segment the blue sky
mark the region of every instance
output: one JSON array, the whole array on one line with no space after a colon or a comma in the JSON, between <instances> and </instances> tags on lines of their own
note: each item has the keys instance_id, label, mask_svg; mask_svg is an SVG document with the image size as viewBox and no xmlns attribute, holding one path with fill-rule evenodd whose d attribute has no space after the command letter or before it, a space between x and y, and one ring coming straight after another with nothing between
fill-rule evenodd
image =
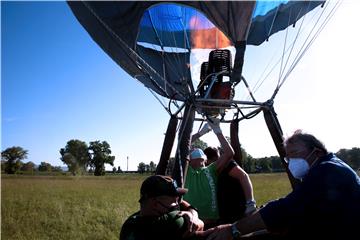
<instances>
[{"instance_id":1,"label":"blue sky","mask_svg":"<svg viewBox=\"0 0 360 240\"><path fill-rule=\"evenodd\" d=\"M139 162L158 162L169 116L149 91L115 64L90 37L78 22L65 2L1 2L1 150L14 146L20 146L29 151L28 160L38 164L43 161L62 166L59 151L71 139L78 139L86 142L98 140L108 142L116 159L114 165L126 169L126 157L129 156L129 170L135 170ZM286 136L298 128L301 128L319 137L332 152L343 148L359 147L360 119L357 108L360 102L358 95L359 88L358 65L360 31L355 20L360 6L357 1L345 1L294 71L279 93L274 105ZM276 151L261 115L252 120L240 125L240 139L247 152L256 157L275 155ZM244 71L250 78L257 73L256 50L249 48L249 60ZM218 145L213 136L209 135L202 139L210 144ZM266 55L276 48L267 47L262 54ZM224 128L225 135L229 132Z\"/></svg>"}]
</instances>

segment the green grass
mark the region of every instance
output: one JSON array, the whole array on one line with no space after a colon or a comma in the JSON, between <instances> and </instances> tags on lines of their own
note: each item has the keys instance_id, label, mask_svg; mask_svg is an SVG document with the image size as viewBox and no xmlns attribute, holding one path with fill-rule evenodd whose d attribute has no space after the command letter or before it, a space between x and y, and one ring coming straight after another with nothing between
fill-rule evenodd
<instances>
[{"instance_id":1,"label":"green grass","mask_svg":"<svg viewBox=\"0 0 360 240\"><path fill-rule=\"evenodd\" d=\"M250 174L250 178L252 182L254 191L254 196L257 202L257 205L260 206L271 200L277 199L286 195L291 191L291 186L286 173L271 173L269 174Z\"/></svg>"},{"instance_id":2,"label":"green grass","mask_svg":"<svg viewBox=\"0 0 360 240\"><path fill-rule=\"evenodd\" d=\"M118 239L120 229L126 218L138 209L139 188L146 175L126 174L115 176L98 177L88 176L79 177L61 176L12 176L2 175L1 182L1 239L52 239ZM285 174L255 174L250 176L254 186L255 197L259 206L270 200L286 195L290 190L290 184Z\"/></svg>"},{"instance_id":3,"label":"green grass","mask_svg":"<svg viewBox=\"0 0 360 240\"><path fill-rule=\"evenodd\" d=\"M126 217L138 209L139 186L145 176L128 176L124 175L117 177L32 177L28 176L12 177L2 177L1 214L1 239L118 239L119 229Z\"/></svg>"}]
</instances>

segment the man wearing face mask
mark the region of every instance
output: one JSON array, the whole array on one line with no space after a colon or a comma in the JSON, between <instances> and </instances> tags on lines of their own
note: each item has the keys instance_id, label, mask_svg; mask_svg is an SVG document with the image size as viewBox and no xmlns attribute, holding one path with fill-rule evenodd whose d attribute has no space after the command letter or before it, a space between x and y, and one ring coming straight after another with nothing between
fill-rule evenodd
<instances>
[{"instance_id":1,"label":"man wearing face mask","mask_svg":"<svg viewBox=\"0 0 360 240\"><path fill-rule=\"evenodd\" d=\"M203 230L204 223L198 218L197 211L191 205L184 201L180 201L180 197L187 192L187 189L177 187L176 183L171 177L160 175L155 175L147 178L142 184L140 191L141 196L139 201L140 205L140 210L129 217L122 226L120 234L120 240L135 240L158 239L162 240L173 239L193 239L195 236L195 231Z\"/></svg>"},{"instance_id":2,"label":"man wearing face mask","mask_svg":"<svg viewBox=\"0 0 360 240\"><path fill-rule=\"evenodd\" d=\"M261 230L266 230L273 238L280 237L287 239L306 239L315 237L321 239L359 239L360 215L360 178L349 166L333 154L328 152L324 145L316 138L312 135L304 133L298 130L284 142L289 169L295 178L299 179L300 183L296 186L292 192L283 198L269 202L255 213L232 224L222 225L204 232L200 236L208 236L207 239L212 240L236 239L245 234Z\"/></svg>"}]
</instances>

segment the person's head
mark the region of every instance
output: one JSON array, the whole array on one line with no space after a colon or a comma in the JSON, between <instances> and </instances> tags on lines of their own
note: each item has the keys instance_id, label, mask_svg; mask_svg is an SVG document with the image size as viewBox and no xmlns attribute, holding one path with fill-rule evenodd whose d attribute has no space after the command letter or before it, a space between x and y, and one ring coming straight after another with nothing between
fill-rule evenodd
<instances>
[{"instance_id":1,"label":"person's head","mask_svg":"<svg viewBox=\"0 0 360 240\"><path fill-rule=\"evenodd\" d=\"M207 160L206 164L210 164L218 160L220 155L219 156L219 152L217 148L215 147L207 147L204 151L205 154L207 158Z\"/></svg>"},{"instance_id":2,"label":"person's head","mask_svg":"<svg viewBox=\"0 0 360 240\"><path fill-rule=\"evenodd\" d=\"M140 211L142 215L153 216L159 216L174 210L177 210L179 207L178 203L179 197L186 193L188 189L181 188L177 186L176 182L172 178L168 176L158 175L153 175L144 180L140 189L140 197L139 202L141 207Z\"/></svg>"},{"instance_id":3,"label":"person's head","mask_svg":"<svg viewBox=\"0 0 360 240\"><path fill-rule=\"evenodd\" d=\"M286 153L286 157L289 162L289 169L296 178L301 178L306 174L308 170L314 163L318 159L323 156L327 154L328 152L323 143L316 138L310 134L304 133L300 130L296 130L293 135L287 138L284 142L285 149Z\"/></svg>"},{"instance_id":4,"label":"person's head","mask_svg":"<svg viewBox=\"0 0 360 240\"><path fill-rule=\"evenodd\" d=\"M196 148L191 152L190 157L190 165L193 169L197 169L205 166L206 156L204 152L200 149L198 148Z\"/></svg>"}]
</instances>

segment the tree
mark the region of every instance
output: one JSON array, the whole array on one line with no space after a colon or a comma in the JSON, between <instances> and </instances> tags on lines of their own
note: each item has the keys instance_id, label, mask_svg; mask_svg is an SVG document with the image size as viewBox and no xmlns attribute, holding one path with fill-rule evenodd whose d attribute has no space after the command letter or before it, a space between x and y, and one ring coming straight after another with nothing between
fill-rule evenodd
<instances>
[{"instance_id":1,"label":"tree","mask_svg":"<svg viewBox=\"0 0 360 240\"><path fill-rule=\"evenodd\" d=\"M5 173L12 174L16 173L21 167L22 165L22 160L27 158L28 151L18 146L15 146L8 148L1 153L1 159L5 161Z\"/></svg>"},{"instance_id":2,"label":"tree","mask_svg":"<svg viewBox=\"0 0 360 240\"><path fill-rule=\"evenodd\" d=\"M140 162L138 166L138 172L142 174L145 172L146 168L146 167L145 163L141 162Z\"/></svg>"},{"instance_id":3,"label":"tree","mask_svg":"<svg viewBox=\"0 0 360 240\"><path fill-rule=\"evenodd\" d=\"M88 150L88 146L85 142L78 140L73 140L75 139L68 141L66 146L65 147L60 149L61 158L60 158L62 162L63 162L67 165L69 170L73 175L80 174L84 173L90 161L90 156Z\"/></svg>"},{"instance_id":4,"label":"tree","mask_svg":"<svg viewBox=\"0 0 360 240\"><path fill-rule=\"evenodd\" d=\"M152 160L149 165L149 171L151 172L155 172L157 166Z\"/></svg>"},{"instance_id":5,"label":"tree","mask_svg":"<svg viewBox=\"0 0 360 240\"><path fill-rule=\"evenodd\" d=\"M355 148L355 147L350 150L349 151L349 164L352 168L356 170L360 169L360 148Z\"/></svg>"},{"instance_id":6,"label":"tree","mask_svg":"<svg viewBox=\"0 0 360 240\"><path fill-rule=\"evenodd\" d=\"M64 153L61 159L68 167L68 171L72 173L73 175L80 174L83 172L80 168L78 163L75 157L70 153Z\"/></svg>"},{"instance_id":7,"label":"tree","mask_svg":"<svg viewBox=\"0 0 360 240\"><path fill-rule=\"evenodd\" d=\"M50 172L52 171L52 167L51 164L44 162L40 162L42 163L38 166L38 170L42 172Z\"/></svg>"},{"instance_id":8,"label":"tree","mask_svg":"<svg viewBox=\"0 0 360 240\"><path fill-rule=\"evenodd\" d=\"M114 166L112 171L114 175L117 171L116 170L116 167Z\"/></svg>"},{"instance_id":9,"label":"tree","mask_svg":"<svg viewBox=\"0 0 360 240\"><path fill-rule=\"evenodd\" d=\"M62 166L52 166L51 169L52 172L61 172L64 170L60 167Z\"/></svg>"},{"instance_id":10,"label":"tree","mask_svg":"<svg viewBox=\"0 0 360 240\"><path fill-rule=\"evenodd\" d=\"M145 164L145 172L150 172L150 165L149 164Z\"/></svg>"},{"instance_id":11,"label":"tree","mask_svg":"<svg viewBox=\"0 0 360 240\"><path fill-rule=\"evenodd\" d=\"M281 161L280 157L278 156L271 156L270 159L271 164L272 172L281 172L285 171L285 169L282 162Z\"/></svg>"},{"instance_id":12,"label":"tree","mask_svg":"<svg viewBox=\"0 0 360 240\"><path fill-rule=\"evenodd\" d=\"M5 161L1 160L1 172L3 172L5 168Z\"/></svg>"},{"instance_id":13,"label":"tree","mask_svg":"<svg viewBox=\"0 0 360 240\"><path fill-rule=\"evenodd\" d=\"M173 170L175 163L175 158L173 157L171 157L168 162L168 164L166 170L166 175L167 175L171 176L173 172Z\"/></svg>"},{"instance_id":14,"label":"tree","mask_svg":"<svg viewBox=\"0 0 360 240\"><path fill-rule=\"evenodd\" d=\"M199 148L203 150L208 147L208 144L200 139L196 139L192 144L193 147L195 148Z\"/></svg>"},{"instance_id":15,"label":"tree","mask_svg":"<svg viewBox=\"0 0 360 240\"><path fill-rule=\"evenodd\" d=\"M349 166L356 170L359 169L360 169L360 148L353 147L352 149L340 149L336 154L339 158L346 162Z\"/></svg>"},{"instance_id":16,"label":"tree","mask_svg":"<svg viewBox=\"0 0 360 240\"><path fill-rule=\"evenodd\" d=\"M105 164L109 164L112 166L115 159L115 156L111 156L110 153L111 155L110 145L105 141L99 142L101 141L92 141L94 142L90 142L89 150L90 150L91 159L90 163L94 168L95 166L94 175L97 176L105 175Z\"/></svg>"},{"instance_id":17,"label":"tree","mask_svg":"<svg viewBox=\"0 0 360 240\"><path fill-rule=\"evenodd\" d=\"M257 170L261 171L259 172L264 172L266 173L271 172L271 165L270 161L268 157L264 157L266 158L260 158L256 160L256 166Z\"/></svg>"},{"instance_id":18,"label":"tree","mask_svg":"<svg viewBox=\"0 0 360 240\"><path fill-rule=\"evenodd\" d=\"M35 169L35 164L33 162L29 161L29 162L23 164L20 169L21 171L33 173Z\"/></svg>"},{"instance_id":19,"label":"tree","mask_svg":"<svg viewBox=\"0 0 360 240\"><path fill-rule=\"evenodd\" d=\"M242 162L242 166L241 167L248 173L252 172L254 168L253 165L253 160L252 156L248 155L248 154L244 148L240 147L241 153ZM227 137L226 137L229 142L231 142L231 139Z\"/></svg>"},{"instance_id":20,"label":"tree","mask_svg":"<svg viewBox=\"0 0 360 240\"><path fill-rule=\"evenodd\" d=\"M248 154L244 159L243 157L243 165L244 169L247 173L251 173L255 172L255 160L252 156Z\"/></svg>"}]
</instances>

